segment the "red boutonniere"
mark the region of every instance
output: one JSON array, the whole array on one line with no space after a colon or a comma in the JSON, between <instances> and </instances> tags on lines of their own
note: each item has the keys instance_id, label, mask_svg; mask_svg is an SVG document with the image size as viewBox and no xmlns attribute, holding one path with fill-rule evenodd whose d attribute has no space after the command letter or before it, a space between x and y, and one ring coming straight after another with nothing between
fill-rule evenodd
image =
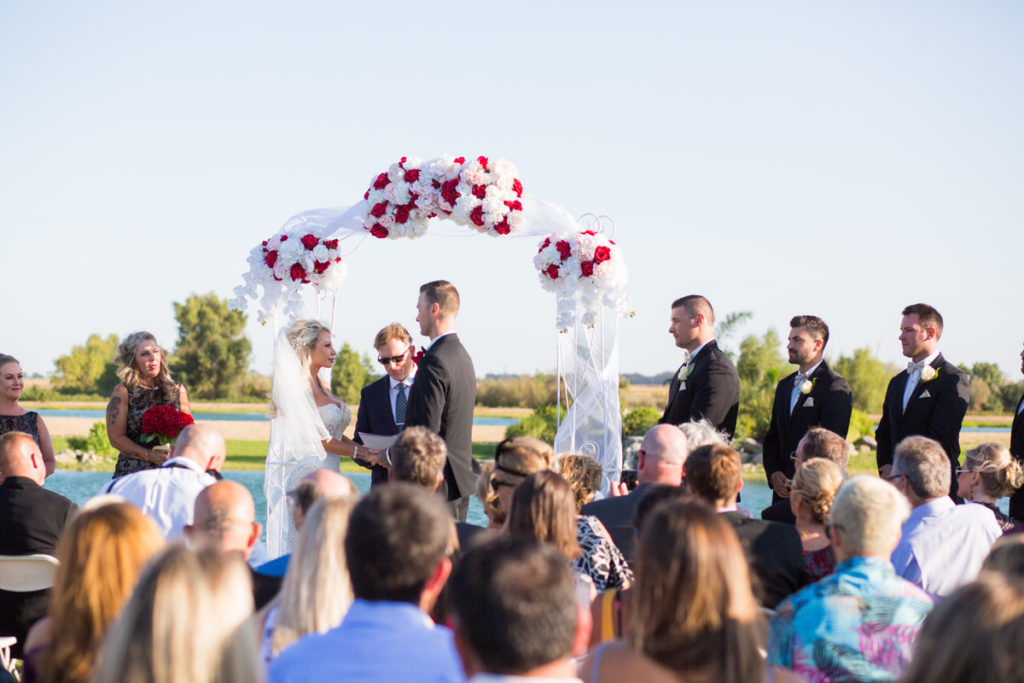
<instances>
[{"instance_id":1,"label":"red boutonniere","mask_svg":"<svg viewBox=\"0 0 1024 683\"><path fill-rule=\"evenodd\" d=\"M412 359L414 363L418 365L420 361L424 355L424 351L421 349L414 354L413 353Z\"/></svg>"}]
</instances>

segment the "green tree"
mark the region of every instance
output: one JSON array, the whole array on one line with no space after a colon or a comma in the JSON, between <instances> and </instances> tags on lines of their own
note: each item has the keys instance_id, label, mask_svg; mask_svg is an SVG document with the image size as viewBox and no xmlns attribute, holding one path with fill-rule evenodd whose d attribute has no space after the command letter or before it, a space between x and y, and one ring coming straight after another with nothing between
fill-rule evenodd
<instances>
[{"instance_id":1,"label":"green tree","mask_svg":"<svg viewBox=\"0 0 1024 683\"><path fill-rule=\"evenodd\" d=\"M735 360L736 354L726 342L734 335L743 324L750 321L753 317L753 313L749 311L728 312L721 320L716 321L715 328L715 332L716 340L720 346L731 359Z\"/></svg>"},{"instance_id":2,"label":"green tree","mask_svg":"<svg viewBox=\"0 0 1024 683\"><path fill-rule=\"evenodd\" d=\"M749 335L741 342L739 359L736 364L740 380L740 408L735 437L739 438L751 436L759 440L763 439L770 424L773 399L776 387L780 379L790 372L790 368L782 351L782 340L775 328L770 328L761 339L754 335Z\"/></svg>"},{"instance_id":3,"label":"green tree","mask_svg":"<svg viewBox=\"0 0 1024 683\"><path fill-rule=\"evenodd\" d=\"M332 385L334 393L348 403L353 405L359 402L361 389L369 383L378 378L368 355L364 353L361 357L346 341L341 348L337 355L332 371Z\"/></svg>"},{"instance_id":4,"label":"green tree","mask_svg":"<svg viewBox=\"0 0 1024 683\"><path fill-rule=\"evenodd\" d=\"M855 349L851 357L841 356L833 365L834 370L847 379L851 387L854 409L873 414L881 413L886 388L890 379L897 371L893 366L887 365L873 355L868 347Z\"/></svg>"},{"instance_id":5,"label":"green tree","mask_svg":"<svg viewBox=\"0 0 1024 683\"><path fill-rule=\"evenodd\" d=\"M112 334L105 339L98 334L91 334L84 345L73 346L70 354L58 358L55 362L57 371L53 379L53 385L63 393L109 394L117 383L115 357L119 340L117 336Z\"/></svg>"},{"instance_id":6,"label":"green tree","mask_svg":"<svg viewBox=\"0 0 1024 683\"><path fill-rule=\"evenodd\" d=\"M177 344L172 362L172 370L193 396L209 399L218 399L236 395L247 374L252 345L244 334L246 313L228 308L227 301L210 292L204 295L192 295L183 303L174 303L175 317L178 323Z\"/></svg>"},{"instance_id":7,"label":"green tree","mask_svg":"<svg viewBox=\"0 0 1024 683\"><path fill-rule=\"evenodd\" d=\"M1007 382L1006 377L995 363L979 362L968 368L962 368L970 376L970 398L969 411L985 411L1000 412L1004 410L1002 388ZM1008 409L1012 410L1015 406L1015 403Z\"/></svg>"}]
</instances>

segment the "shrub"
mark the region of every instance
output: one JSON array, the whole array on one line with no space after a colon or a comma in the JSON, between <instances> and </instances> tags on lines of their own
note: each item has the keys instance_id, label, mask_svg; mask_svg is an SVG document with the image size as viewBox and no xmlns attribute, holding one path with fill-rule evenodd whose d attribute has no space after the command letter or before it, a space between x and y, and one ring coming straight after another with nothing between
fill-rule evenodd
<instances>
[{"instance_id":1,"label":"shrub","mask_svg":"<svg viewBox=\"0 0 1024 683\"><path fill-rule=\"evenodd\" d=\"M847 439L848 442L854 443L863 436L874 436L874 431L875 421L866 413L860 410L855 409L852 411Z\"/></svg>"},{"instance_id":2,"label":"shrub","mask_svg":"<svg viewBox=\"0 0 1024 683\"><path fill-rule=\"evenodd\" d=\"M110 444L105 423L101 421L97 421L92 427L87 436L81 437L75 436L67 437L68 447L74 450L91 451L102 457L109 458L117 455L116 449Z\"/></svg>"},{"instance_id":3,"label":"shrub","mask_svg":"<svg viewBox=\"0 0 1024 683\"><path fill-rule=\"evenodd\" d=\"M623 436L642 436L652 427L657 424L662 416L662 411L652 406L641 406L630 411L623 416L622 425Z\"/></svg>"},{"instance_id":4,"label":"shrub","mask_svg":"<svg viewBox=\"0 0 1024 683\"><path fill-rule=\"evenodd\" d=\"M555 405L547 404L534 409L533 413L507 428L505 434L505 438L510 438L518 436L531 436L542 440L549 444L553 444L557 429L557 417Z\"/></svg>"}]
</instances>

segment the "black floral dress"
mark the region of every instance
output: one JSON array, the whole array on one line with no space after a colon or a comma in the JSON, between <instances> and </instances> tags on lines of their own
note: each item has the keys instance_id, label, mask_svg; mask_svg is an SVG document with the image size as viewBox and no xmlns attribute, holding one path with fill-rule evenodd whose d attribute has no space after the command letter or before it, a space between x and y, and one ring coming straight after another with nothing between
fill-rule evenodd
<instances>
[{"instance_id":1,"label":"black floral dress","mask_svg":"<svg viewBox=\"0 0 1024 683\"><path fill-rule=\"evenodd\" d=\"M180 385L175 384L174 398L172 402L167 402L164 397L164 392L161 387L147 388L143 387L127 388L128 395L126 419L126 436L134 442L145 448L151 448L153 444L144 443L140 441L143 434L141 423L143 415L151 407L161 405L171 405L176 409L180 409ZM118 478L126 474L155 468L159 466L124 453L120 453L115 468L113 479Z\"/></svg>"},{"instance_id":2,"label":"black floral dress","mask_svg":"<svg viewBox=\"0 0 1024 683\"><path fill-rule=\"evenodd\" d=\"M4 415L0 415L0 435L12 431L20 431L31 435L38 444L40 440L38 430L38 414L33 411L29 411L22 415L16 416Z\"/></svg>"}]
</instances>

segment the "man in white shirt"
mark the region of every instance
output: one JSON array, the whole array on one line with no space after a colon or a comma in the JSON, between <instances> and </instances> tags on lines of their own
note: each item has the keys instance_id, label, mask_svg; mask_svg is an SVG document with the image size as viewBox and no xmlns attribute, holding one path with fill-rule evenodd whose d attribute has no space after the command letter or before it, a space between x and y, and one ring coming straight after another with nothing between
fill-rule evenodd
<instances>
[{"instance_id":1,"label":"man in white shirt","mask_svg":"<svg viewBox=\"0 0 1024 683\"><path fill-rule=\"evenodd\" d=\"M137 472L113 480L102 489L101 494L115 494L135 505L152 518L169 542L183 538L185 526L192 523L193 511L196 498L203 489L216 482L226 457L225 440L217 429L207 424L192 424L182 431L172 449L172 456L159 468Z\"/></svg>"},{"instance_id":2,"label":"man in white shirt","mask_svg":"<svg viewBox=\"0 0 1024 683\"><path fill-rule=\"evenodd\" d=\"M946 454L939 442L919 436L905 438L897 447L888 480L907 497L913 509L903 526L900 542L892 554L891 560L897 574L937 597L948 595L960 586L974 580L993 544L1002 532L991 510L982 505L971 503L956 505L948 496L950 474Z\"/></svg>"}]
</instances>

